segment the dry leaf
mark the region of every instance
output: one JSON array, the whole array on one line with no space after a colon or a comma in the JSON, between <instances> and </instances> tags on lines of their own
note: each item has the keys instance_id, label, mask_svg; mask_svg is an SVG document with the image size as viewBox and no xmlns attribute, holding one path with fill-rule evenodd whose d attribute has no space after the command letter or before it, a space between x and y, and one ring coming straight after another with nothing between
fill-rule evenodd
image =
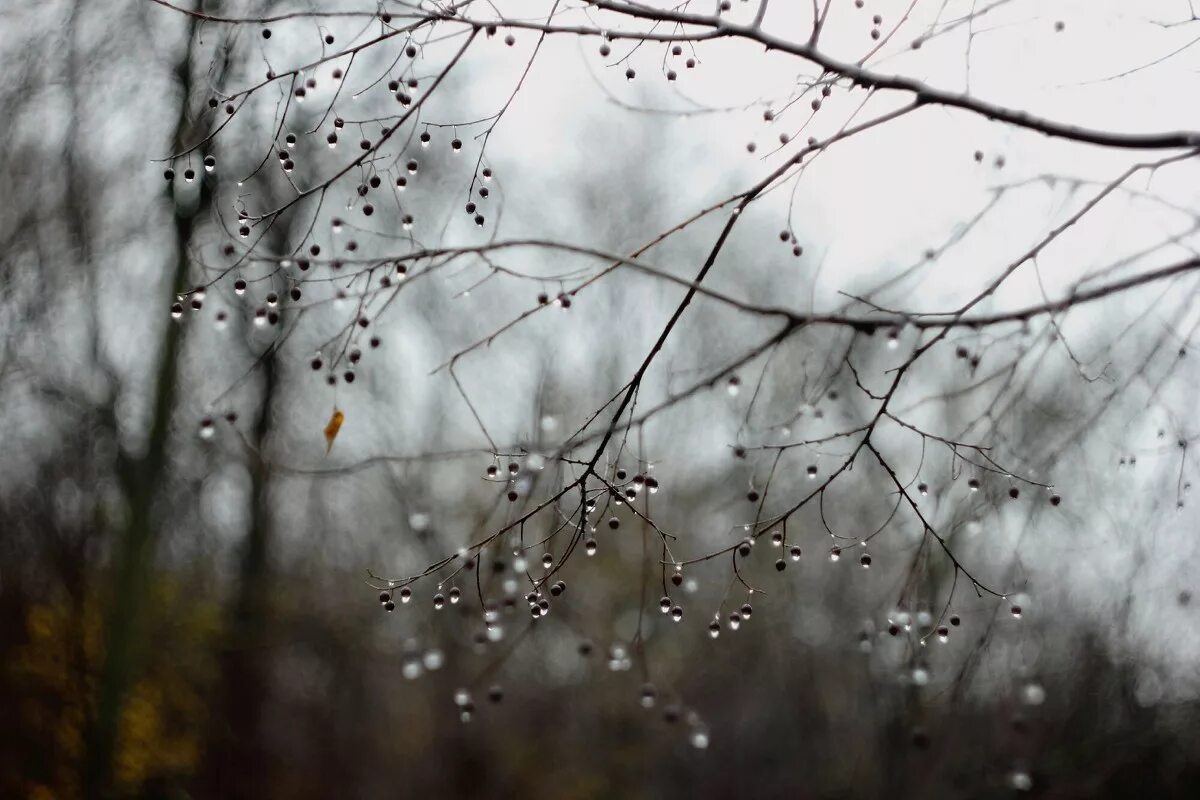
<instances>
[{"instance_id":1,"label":"dry leaf","mask_svg":"<svg viewBox=\"0 0 1200 800\"><path fill-rule=\"evenodd\" d=\"M344 413L335 406L332 414L324 430L324 434L327 445L327 455L329 452L344 420Z\"/></svg>"}]
</instances>

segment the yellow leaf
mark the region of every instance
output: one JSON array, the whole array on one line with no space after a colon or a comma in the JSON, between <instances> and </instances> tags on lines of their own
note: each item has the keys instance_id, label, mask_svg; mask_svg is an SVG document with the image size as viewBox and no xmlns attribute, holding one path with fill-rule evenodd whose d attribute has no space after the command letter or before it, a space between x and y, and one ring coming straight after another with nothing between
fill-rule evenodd
<instances>
[{"instance_id":1,"label":"yellow leaf","mask_svg":"<svg viewBox=\"0 0 1200 800\"><path fill-rule=\"evenodd\" d=\"M337 436L344 419L344 413L335 406L332 414L324 430L324 434L327 446L327 455L331 449L335 439Z\"/></svg>"}]
</instances>

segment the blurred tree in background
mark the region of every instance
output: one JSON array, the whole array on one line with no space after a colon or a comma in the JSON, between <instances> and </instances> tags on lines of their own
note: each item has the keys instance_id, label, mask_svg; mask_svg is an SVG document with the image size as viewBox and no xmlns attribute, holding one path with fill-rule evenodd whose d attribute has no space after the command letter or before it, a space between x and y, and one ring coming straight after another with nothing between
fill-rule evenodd
<instances>
[{"instance_id":1,"label":"blurred tree in background","mask_svg":"<svg viewBox=\"0 0 1200 800\"><path fill-rule=\"evenodd\" d=\"M5 457L0 459L0 797L810 797L1189 796L1200 783L1200 628L1195 609L1195 334L1200 321L1200 122L1194 107L1198 13L1189 2L907 0L453 2L55 0L0 8L4 158L0 160L0 389Z\"/></svg>"}]
</instances>

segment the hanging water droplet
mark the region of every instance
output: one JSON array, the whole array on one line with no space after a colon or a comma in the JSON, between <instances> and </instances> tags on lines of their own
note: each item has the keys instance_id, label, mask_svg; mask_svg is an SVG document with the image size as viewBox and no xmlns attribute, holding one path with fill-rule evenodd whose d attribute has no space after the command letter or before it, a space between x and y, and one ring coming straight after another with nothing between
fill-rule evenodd
<instances>
[{"instance_id":1,"label":"hanging water droplet","mask_svg":"<svg viewBox=\"0 0 1200 800\"><path fill-rule=\"evenodd\" d=\"M433 604L435 609L439 610L443 608L445 604L445 597L440 593L436 593L433 598Z\"/></svg>"},{"instance_id":2,"label":"hanging water droplet","mask_svg":"<svg viewBox=\"0 0 1200 800\"><path fill-rule=\"evenodd\" d=\"M741 614L735 611L730 613L729 618L729 623L731 630L739 630L742 620Z\"/></svg>"},{"instance_id":3,"label":"hanging water droplet","mask_svg":"<svg viewBox=\"0 0 1200 800\"><path fill-rule=\"evenodd\" d=\"M589 538L585 543L585 551L586 555L591 556L595 556L597 549L597 544L595 539Z\"/></svg>"},{"instance_id":4,"label":"hanging water droplet","mask_svg":"<svg viewBox=\"0 0 1200 800\"><path fill-rule=\"evenodd\" d=\"M1028 773L1022 770L1016 770L1009 774L1009 784L1015 791L1028 791L1032 789L1032 780Z\"/></svg>"},{"instance_id":5,"label":"hanging water droplet","mask_svg":"<svg viewBox=\"0 0 1200 800\"><path fill-rule=\"evenodd\" d=\"M801 557L802 553L801 547L797 545L793 545L789 550L790 556L793 561L799 561Z\"/></svg>"},{"instance_id":6,"label":"hanging water droplet","mask_svg":"<svg viewBox=\"0 0 1200 800\"><path fill-rule=\"evenodd\" d=\"M674 622L680 622L683 617L683 610L681 606L676 605L670 610L671 617Z\"/></svg>"},{"instance_id":7,"label":"hanging water droplet","mask_svg":"<svg viewBox=\"0 0 1200 800\"><path fill-rule=\"evenodd\" d=\"M1046 696L1044 688L1036 683L1029 683L1024 686L1022 690L1022 700L1026 705L1035 706L1041 706L1045 700Z\"/></svg>"},{"instance_id":8,"label":"hanging water droplet","mask_svg":"<svg viewBox=\"0 0 1200 800\"><path fill-rule=\"evenodd\" d=\"M836 562L840 560L841 552L841 548L836 546L830 549L829 556L829 560L832 562Z\"/></svg>"},{"instance_id":9,"label":"hanging water droplet","mask_svg":"<svg viewBox=\"0 0 1200 800\"><path fill-rule=\"evenodd\" d=\"M727 384L727 388L728 394L732 397L736 397L740 391L740 378L736 375L730 377Z\"/></svg>"},{"instance_id":10,"label":"hanging water droplet","mask_svg":"<svg viewBox=\"0 0 1200 800\"><path fill-rule=\"evenodd\" d=\"M698 726L693 728L690 734L690 744L696 749L702 750L706 749L709 745L710 740L707 728L702 726Z\"/></svg>"},{"instance_id":11,"label":"hanging water droplet","mask_svg":"<svg viewBox=\"0 0 1200 800\"><path fill-rule=\"evenodd\" d=\"M721 630L720 622L716 619L715 619L708 625L710 638L715 639L719 637Z\"/></svg>"}]
</instances>

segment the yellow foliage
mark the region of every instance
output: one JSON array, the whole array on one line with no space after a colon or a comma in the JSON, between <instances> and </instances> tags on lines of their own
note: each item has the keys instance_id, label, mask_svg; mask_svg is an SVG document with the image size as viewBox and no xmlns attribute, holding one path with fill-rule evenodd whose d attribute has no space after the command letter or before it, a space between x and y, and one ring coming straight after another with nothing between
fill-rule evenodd
<instances>
[{"instance_id":1,"label":"yellow foliage","mask_svg":"<svg viewBox=\"0 0 1200 800\"><path fill-rule=\"evenodd\" d=\"M151 605L156 611L148 622L148 648L139 678L131 688L121 712L114 775L119 791L134 795L147 781L158 778L187 776L199 761L206 710L204 694L214 669L205 656L218 631L216 608L200 603L182 601L180 587L163 583L152 589ZM38 749L49 755L53 773L25 783L24 795L32 800L68 800L84 795L80 781L88 724L94 713L95 691L103 661L103 621L99 603L88 600L75 609L63 598L31 607L26 616L27 641L13 655L9 665L25 696L19 724L35 738Z\"/></svg>"},{"instance_id":2,"label":"yellow foliage","mask_svg":"<svg viewBox=\"0 0 1200 800\"><path fill-rule=\"evenodd\" d=\"M328 423L324 430L324 434L327 445L327 454L331 449L337 435L344 420L344 413L335 406Z\"/></svg>"}]
</instances>

